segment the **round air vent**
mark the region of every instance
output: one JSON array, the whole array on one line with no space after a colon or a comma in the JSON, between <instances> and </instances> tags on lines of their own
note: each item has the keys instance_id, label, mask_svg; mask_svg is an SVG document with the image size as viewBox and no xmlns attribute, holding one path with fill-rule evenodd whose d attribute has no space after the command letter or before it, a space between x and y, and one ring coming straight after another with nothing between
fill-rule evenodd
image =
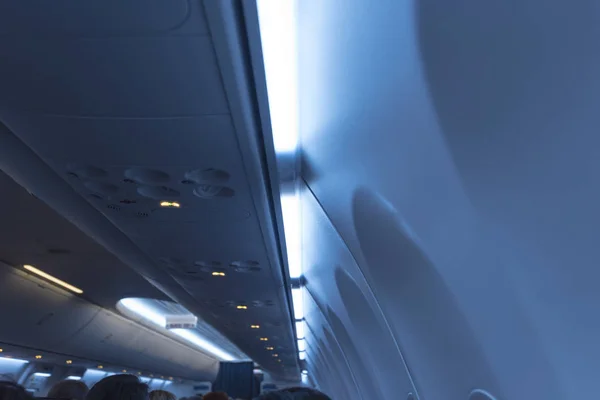
<instances>
[{"instance_id":1,"label":"round air vent","mask_svg":"<svg viewBox=\"0 0 600 400\"><path fill-rule=\"evenodd\" d=\"M169 174L165 172L158 170L151 169L138 167L133 167L135 168L130 168L125 171L125 177L135 182L151 185L156 185L165 183L169 182L170 178Z\"/></svg>"},{"instance_id":2,"label":"round air vent","mask_svg":"<svg viewBox=\"0 0 600 400\"><path fill-rule=\"evenodd\" d=\"M180 196L180 192L174 189L170 188L166 186L141 186L137 188L138 194L145 197L157 200L162 200L167 199L176 198Z\"/></svg>"},{"instance_id":3,"label":"round air vent","mask_svg":"<svg viewBox=\"0 0 600 400\"><path fill-rule=\"evenodd\" d=\"M201 271L206 273L219 272L225 272L222 266L222 263L218 261L197 261L193 264Z\"/></svg>"},{"instance_id":4,"label":"round air vent","mask_svg":"<svg viewBox=\"0 0 600 400\"><path fill-rule=\"evenodd\" d=\"M228 172L222 170L211 168L206 169L198 169L189 171L185 173L185 180L194 182L198 184L208 183L215 184L227 182L229 180L230 176Z\"/></svg>"},{"instance_id":5,"label":"round air vent","mask_svg":"<svg viewBox=\"0 0 600 400\"><path fill-rule=\"evenodd\" d=\"M195 196L205 199L222 198L233 197L235 193L233 189L229 188L230 187L208 184L204 184L196 187L193 192Z\"/></svg>"},{"instance_id":6,"label":"round air vent","mask_svg":"<svg viewBox=\"0 0 600 400\"><path fill-rule=\"evenodd\" d=\"M275 303L271 300L267 300L263 301L259 300L254 300L250 302L253 307L261 308L266 307L272 307L274 304Z\"/></svg>"},{"instance_id":7,"label":"round air vent","mask_svg":"<svg viewBox=\"0 0 600 400\"><path fill-rule=\"evenodd\" d=\"M249 272L257 272L261 270L260 265L259 267L259 262L255 261L234 261L230 263L230 267L235 271L238 272L248 273Z\"/></svg>"}]
</instances>

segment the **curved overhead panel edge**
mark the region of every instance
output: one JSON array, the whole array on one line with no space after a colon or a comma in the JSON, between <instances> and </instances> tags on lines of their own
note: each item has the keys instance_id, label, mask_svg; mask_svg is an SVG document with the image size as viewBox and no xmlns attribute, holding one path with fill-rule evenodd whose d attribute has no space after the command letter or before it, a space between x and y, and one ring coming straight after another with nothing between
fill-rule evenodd
<instances>
[{"instance_id":1,"label":"curved overhead panel edge","mask_svg":"<svg viewBox=\"0 0 600 400\"><path fill-rule=\"evenodd\" d=\"M15 268L0 262L0 305L0 319L11 322L3 325L2 340L7 344L37 349L67 356L71 358L82 358L108 365L118 365L130 368L155 372L187 379L214 379L218 373L219 363L215 358L169 337L158 333L124 317L90 303L71 293Z\"/></svg>"}]
</instances>

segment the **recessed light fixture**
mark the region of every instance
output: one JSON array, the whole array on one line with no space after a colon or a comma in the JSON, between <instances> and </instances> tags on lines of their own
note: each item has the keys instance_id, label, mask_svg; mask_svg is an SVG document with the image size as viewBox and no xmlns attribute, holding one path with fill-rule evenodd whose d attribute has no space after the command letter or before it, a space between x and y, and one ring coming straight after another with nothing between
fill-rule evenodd
<instances>
[{"instance_id":1,"label":"recessed light fixture","mask_svg":"<svg viewBox=\"0 0 600 400\"><path fill-rule=\"evenodd\" d=\"M23 267L27 270L44 278L71 291L78 294L82 294L83 292L82 290L63 281L38 269L30 265L24 265Z\"/></svg>"},{"instance_id":2,"label":"recessed light fixture","mask_svg":"<svg viewBox=\"0 0 600 400\"><path fill-rule=\"evenodd\" d=\"M72 360L66 360L66 364L72 364Z\"/></svg>"},{"instance_id":3,"label":"recessed light fixture","mask_svg":"<svg viewBox=\"0 0 600 400\"><path fill-rule=\"evenodd\" d=\"M176 202L166 201L161 201L160 204L161 207L170 208L179 208L181 207L180 203Z\"/></svg>"},{"instance_id":4,"label":"recessed light fixture","mask_svg":"<svg viewBox=\"0 0 600 400\"><path fill-rule=\"evenodd\" d=\"M136 374L140 375L143 373L139 372Z\"/></svg>"},{"instance_id":5,"label":"recessed light fixture","mask_svg":"<svg viewBox=\"0 0 600 400\"><path fill-rule=\"evenodd\" d=\"M0 348L0 353L4 351L2 350L4 349Z\"/></svg>"},{"instance_id":6,"label":"recessed light fixture","mask_svg":"<svg viewBox=\"0 0 600 400\"><path fill-rule=\"evenodd\" d=\"M212 272L212 276L225 276L225 272L220 272L214 271L216 272Z\"/></svg>"},{"instance_id":7,"label":"recessed light fixture","mask_svg":"<svg viewBox=\"0 0 600 400\"><path fill-rule=\"evenodd\" d=\"M172 380L173 380L173 377L170 377L167 379Z\"/></svg>"},{"instance_id":8,"label":"recessed light fixture","mask_svg":"<svg viewBox=\"0 0 600 400\"><path fill-rule=\"evenodd\" d=\"M125 307L129 310L151 322L162 329L166 328L166 320L164 312L149 303L145 299L133 298L126 298L119 301L118 306L121 305ZM218 357L224 361L234 361L236 358L194 331L188 329L172 328L168 330L173 333L194 345ZM245 305L243 309L248 308Z\"/></svg>"},{"instance_id":9,"label":"recessed light fixture","mask_svg":"<svg viewBox=\"0 0 600 400\"><path fill-rule=\"evenodd\" d=\"M278 357L278 354L274 354L271 356L275 357Z\"/></svg>"},{"instance_id":10,"label":"recessed light fixture","mask_svg":"<svg viewBox=\"0 0 600 400\"><path fill-rule=\"evenodd\" d=\"M246 310L248 307L245 305L239 305L235 308L242 310Z\"/></svg>"},{"instance_id":11,"label":"recessed light fixture","mask_svg":"<svg viewBox=\"0 0 600 400\"><path fill-rule=\"evenodd\" d=\"M36 355L35 358L38 359L42 359L42 355Z\"/></svg>"},{"instance_id":12,"label":"recessed light fixture","mask_svg":"<svg viewBox=\"0 0 600 400\"><path fill-rule=\"evenodd\" d=\"M274 350L274 347L269 347L271 346L265 348L270 351Z\"/></svg>"},{"instance_id":13,"label":"recessed light fixture","mask_svg":"<svg viewBox=\"0 0 600 400\"><path fill-rule=\"evenodd\" d=\"M250 327L253 329L259 329L260 327L260 325L251 325Z\"/></svg>"},{"instance_id":14,"label":"recessed light fixture","mask_svg":"<svg viewBox=\"0 0 600 400\"><path fill-rule=\"evenodd\" d=\"M128 371L125 369L123 369L122 372L125 373Z\"/></svg>"},{"instance_id":15,"label":"recessed light fixture","mask_svg":"<svg viewBox=\"0 0 600 400\"><path fill-rule=\"evenodd\" d=\"M99 369L103 369L104 368L103 365L98 365L97 368Z\"/></svg>"},{"instance_id":16,"label":"recessed light fixture","mask_svg":"<svg viewBox=\"0 0 600 400\"><path fill-rule=\"evenodd\" d=\"M261 336L260 341L268 341L268 338L264 337L262 337Z\"/></svg>"}]
</instances>

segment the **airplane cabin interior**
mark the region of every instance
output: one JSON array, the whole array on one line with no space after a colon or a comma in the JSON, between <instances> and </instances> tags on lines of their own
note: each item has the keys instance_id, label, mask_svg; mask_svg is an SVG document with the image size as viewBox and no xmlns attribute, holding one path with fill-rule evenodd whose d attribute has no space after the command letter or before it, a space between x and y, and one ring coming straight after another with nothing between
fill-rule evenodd
<instances>
[{"instance_id":1,"label":"airplane cabin interior","mask_svg":"<svg viewBox=\"0 0 600 400\"><path fill-rule=\"evenodd\" d=\"M0 380L23 387L34 398L48 398L51 387L64 380L77 380L91 387L111 376L132 375L152 390L166 390L179 399L223 390L230 398L249 400L290 387L319 390L334 400L561 400L597 398L600 377L599 249L600 155L599 7L593 2L389 0L1 0L0 11Z\"/></svg>"}]
</instances>

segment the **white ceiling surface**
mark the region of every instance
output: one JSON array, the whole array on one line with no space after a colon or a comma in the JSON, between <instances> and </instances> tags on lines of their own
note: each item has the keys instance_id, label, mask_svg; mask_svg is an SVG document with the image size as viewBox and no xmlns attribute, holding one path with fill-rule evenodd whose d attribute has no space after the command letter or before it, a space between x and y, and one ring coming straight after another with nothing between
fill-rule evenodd
<instances>
[{"instance_id":1,"label":"white ceiling surface","mask_svg":"<svg viewBox=\"0 0 600 400\"><path fill-rule=\"evenodd\" d=\"M268 205L255 199L262 177L247 165L260 162L259 154L249 153L238 145L249 133L232 119L231 92L226 90L228 75L220 70L216 55L241 49L215 48L202 3L197 1L102 2L102 6L80 7L76 1L53 2L53 9L28 7L26 3L3 5L0 53L0 78L3 89L0 99L0 120L32 149L78 193L103 214L155 263L137 270L169 287L169 293L191 310L211 322L245 352L266 369L281 374L283 366L290 368L290 376L297 374L295 350L290 315L278 260L274 257L276 244L263 237L267 224L271 223ZM226 185L223 193L234 196L205 199L192 194L203 184ZM223 171L222 178L183 183L187 172L208 169ZM225 278L213 277L193 263L220 262L227 273ZM284 363L276 363L258 340L258 336L268 336L284 358ZM249 261L257 262L261 271L245 273L237 272L227 266L231 261ZM159 200L175 200L181 203L181 209L159 209ZM205 5L215 16L227 3L208 1ZM260 333L249 331L249 324L265 322ZM160 171L147 181L139 169ZM145 190L159 191L157 199L140 195ZM234 309L237 303L246 303L250 309L245 312ZM210 22L218 33L223 21L216 19ZM125 183L124 179L132 176L139 184ZM238 326L224 326L230 319L239 322ZM136 204L123 204L121 200L134 200Z\"/></svg>"},{"instance_id":2,"label":"white ceiling surface","mask_svg":"<svg viewBox=\"0 0 600 400\"><path fill-rule=\"evenodd\" d=\"M301 132L304 155L304 177L360 267L358 276L351 263L321 244L324 227L312 224L316 231L305 231L304 253L309 288L318 299L336 268L352 276L366 294L372 290L387 324L370 341L376 342L391 332L406 360L420 398L467 399L469 391L480 386L501 399L565 399L594 397L600 372L600 319L597 309L600 282L597 206L600 202L598 140L600 89L597 75L600 65L596 39L600 35L597 6L589 2L544 2L537 0L495 3L472 1L448 2L429 0L370 3L356 0L300 3L299 19ZM361 328L351 322L357 311L338 302L333 294L331 324L348 331L358 347ZM321 263L310 265L312 247L321 249ZM391 353L373 353L369 369ZM472 331L473 344L451 333ZM388 381L398 379L398 372L389 369L381 379ZM319 377L328 375L323 363L315 363ZM445 307L450 314L436 315L437 306ZM352 367L351 350L345 353ZM318 318L307 323L319 326ZM340 300L346 300L340 288Z\"/></svg>"}]
</instances>

